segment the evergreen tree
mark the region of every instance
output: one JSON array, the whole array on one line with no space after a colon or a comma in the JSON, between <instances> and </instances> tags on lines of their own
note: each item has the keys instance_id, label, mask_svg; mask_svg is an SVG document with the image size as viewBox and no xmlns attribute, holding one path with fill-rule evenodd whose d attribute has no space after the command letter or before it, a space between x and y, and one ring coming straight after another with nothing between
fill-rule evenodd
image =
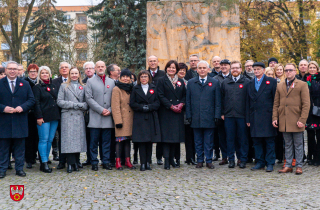
<instances>
[{"instance_id":1,"label":"evergreen tree","mask_svg":"<svg viewBox=\"0 0 320 210\"><path fill-rule=\"evenodd\" d=\"M148 0L103 0L101 3L89 9L87 13L93 21L92 23L92 29L98 31L98 37L101 43L103 41L103 51L98 59L103 60L107 63L116 63L119 65L127 67L135 71L145 68L146 60L146 27L147 11L146 4Z\"/></svg>"},{"instance_id":2,"label":"evergreen tree","mask_svg":"<svg viewBox=\"0 0 320 210\"><path fill-rule=\"evenodd\" d=\"M49 66L51 70L57 70L57 66L59 62L64 61L70 62L73 56L71 54L67 46L72 43L71 36L72 25L71 25L69 20L64 16L65 12L57 10L53 4L56 3L55 0L48 0L41 4L38 10L34 14L32 21L28 29L27 34L31 40L28 45L28 49L23 53L27 53L28 58L27 59L28 63L36 63L40 66L44 65Z\"/></svg>"}]
</instances>

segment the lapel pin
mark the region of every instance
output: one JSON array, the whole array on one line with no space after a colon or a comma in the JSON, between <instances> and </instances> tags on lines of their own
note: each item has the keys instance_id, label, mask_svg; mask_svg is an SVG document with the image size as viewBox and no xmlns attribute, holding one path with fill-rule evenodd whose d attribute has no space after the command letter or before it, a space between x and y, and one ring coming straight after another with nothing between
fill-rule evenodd
<instances>
[{"instance_id":1,"label":"lapel pin","mask_svg":"<svg viewBox=\"0 0 320 210\"><path fill-rule=\"evenodd\" d=\"M23 83L18 84L21 86L23 86Z\"/></svg>"},{"instance_id":2,"label":"lapel pin","mask_svg":"<svg viewBox=\"0 0 320 210\"><path fill-rule=\"evenodd\" d=\"M151 88L149 92L152 94L154 94L154 90L152 89Z\"/></svg>"},{"instance_id":3,"label":"lapel pin","mask_svg":"<svg viewBox=\"0 0 320 210\"><path fill-rule=\"evenodd\" d=\"M81 86L78 87L80 88L78 89L83 90L83 87Z\"/></svg>"},{"instance_id":4,"label":"lapel pin","mask_svg":"<svg viewBox=\"0 0 320 210\"><path fill-rule=\"evenodd\" d=\"M269 85L270 83L270 81L266 81L266 84Z\"/></svg>"},{"instance_id":5,"label":"lapel pin","mask_svg":"<svg viewBox=\"0 0 320 210\"><path fill-rule=\"evenodd\" d=\"M107 84L107 88L110 88L109 84L108 86Z\"/></svg>"},{"instance_id":6,"label":"lapel pin","mask_svg":"<svg viewBox=\"0 0 320 210\"><path fill-rule=\"evenodd\" d=\"M208 84L211 88L212 84L210 81Z\"/></svg>"},{"instance_id":7,"label":"lapel pin","mask_svg":"<svg viewBox=\"0 0 320 210\"><path fill-rule=\"evenodd\" d=\"M47 91L51 91L52 90L48 87L47 86Z\"/></svg>"},{"instance_id":8,"label":"lapel pin","mask_svg":"<svg viewBox=\"0 0 320 210\"><path fill-rule=\"evenodd\" d=\"M243 88L243 85L241 84L240 83L239 88Z\"/></svg>"}]
</instances>

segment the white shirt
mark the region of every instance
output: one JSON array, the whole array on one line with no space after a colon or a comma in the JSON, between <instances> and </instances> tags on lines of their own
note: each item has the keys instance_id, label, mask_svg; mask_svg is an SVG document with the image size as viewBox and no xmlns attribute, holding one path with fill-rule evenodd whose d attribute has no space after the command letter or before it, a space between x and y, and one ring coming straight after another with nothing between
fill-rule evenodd
<instances>
[{"instance_id":1,"label":"white shirt","mask_svg":"<svg viewBox=\"0 0 320 210\"><path fill-rule=\"evenodd\" d=\"M222 73L223 77L227 77L230 73L228 71L228 75L227 73L226 75Z\"/></svg>"},{"instance_id":2,"label":"white shirt","mask_svg":"<svg viewBox=\"0 0 320 210\"><path fill-rule=\"evenodd\" d=\"M153 75L152 71L153 73L154 72L156 74L157 74L158 68L154 71L153 71L150 69L151 75L152 77Z\"/></svg>"},{"instance_id":3,"label":"white shirt","mask_svg":"<svg viewBox=\"0 0 320 210\"><path fill-rule=\"evenodd\" d=\"M11 90L12 93L12 88L11 83L12 85L11 81L14 81L14 87L16 87L16 82L17 78L13 79L15 80L10 80L7 76L8 84L9 82L9 86Z\"/></svg>"},{"instance_id":4,"label":"white shirt","mask_svg":"<svg viewBox=\"0 0 320 210\"><path fill-rule=\"evenodd\" d=\"M205 78L201 78L199 75L199 80L202 84L202 81L201 79L204 79L204 82L203 83L206 83L207 79L207 75Z\"/></svg>"},{"instance_id":5,"label":"white shirt","mask_svg":"<svg viewBox=\"0 0 320 210\"><path fill-rule=\"evenodd\" d=\"M147 94L147 92L149 88L149 84L143 85L142 83L141 86L146 96Z\"/></svg>"},{"instance_id":6,"label":"white shirt","mask_svg":"<svg viewBox=\"0 0 320 210\"><path fill-rule=\"evenodd\" d=\"M68 79L69 78L64 78L62 75L62 81L63 83L67 81ZM65 79L66 79L66 80L65 81Z\"/></svg>"},{"instance_id":7,"label":"white shirt","mask_svg":"<svg viewBox=\"0 0 320 210\"><path fill-rule=\"evenodd\" d=\"M239 75L236 77L232 76L233 82L234 80L235 77L237 81L240 79L240 75Z\"/></svg>"}]
</instances>

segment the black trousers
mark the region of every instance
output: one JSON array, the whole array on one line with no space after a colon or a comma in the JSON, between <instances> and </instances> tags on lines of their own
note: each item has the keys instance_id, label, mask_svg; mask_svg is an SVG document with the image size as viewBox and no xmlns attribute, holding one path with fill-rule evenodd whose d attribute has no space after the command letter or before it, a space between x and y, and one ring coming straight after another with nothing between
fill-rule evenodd
<instances>
[{"instance_id":1,"label":"black trousers","mask_svg":"<svg viewBox=\"0 0 320 210\"><path fill-rule=\"evenodd\" d=\"M176 161L180 161L181 153L181 145L182 144L178 143L177 144L175 147L175 152L174 157Z\"/></svg>"},{"instance_id":2,"label":"black trousers","mask_svg":"<svg viewBox=\"0 0 320 210\"><path fill-rule=\"evenodd\" d=\"M58 155L59 153L59 148L58 150L59 146L59 133L60 132L56 131L56 134L53 140L52 145L52 155Z\"/></svg>"},{"instance_id":3,"label":"black trousers","mask_svg":"<svg viewBox=\"0 0 320 210\"><path fill-rule=\"evenodd\" d=\"M2 172L6 172L8 168L9 160L10 162L9 156L9 152L11 143L13 143L13 152L15 160L15 167L16 171L23 170L24 163L25 157L25 139L23 138L3 138L1 139L0 140L0 171Z\"/></svg>"},{"instance_id":4,"label":"black trousers","mask_svg":"<svg viewBox=\"0 0 320 210\"><path fill-rule=\"evenodd\" d=\"M285 159L284 158L284 141L283 134L284 133L278 132L277 136L275 138L275 147L276 159L281 160Z\"/></svg>"},{"instance_id":5,"label":"black trousers","mask_svg":"<svg viewBox=\"0 0 320 210\"><path fill-rule=\"evenodd\" d=\"M193 129L188 125L185 124L185 144L186 156L186 160L189 161L192 159L195 160L195 151L194 134Z\"/></svg>"},{"instance_id":6,"label":"black trousers","mask_svg":"<svg viewBox=\"0 0 320 210\"><path fill-rule=\"evenodd\" d=\"M140 162L142 164L147 164L147 160L151 160L152 152L152 143L150 142L140 142L142 143L138 143L139 150Z\"/></svg>"},{"instance_id":7,"label":"black trousers","mask_svg":"<svg viewBox=\"0 0 320 210\"><path fill-rule=\"evenodd\" d=\"M216 128L214 134L214 155L218 158L220 158L220 152L219 137L218 128Z\"/></svg>"},{"instance_id":8,"label":"black trousers","mask_svg":"<svg viewBox=\"0 0 320 210\"><path fill-rule=\"evenodd\" d=\"M91 159L90 146L90 128L87 127L88 123L86 123L86 136L87 150L86 154L87 158L87 162L90 163L91 163Z\"/></svg>"},{"instance_id":9,"label":"black trousers","mask_svg":"<svg viewBox=\"0 0 320 210\"><path fill-rule=\"evenodd\" d=\"M138 156L138 153L139 147L138 143L133 143L134 153L134 161L137 161L138 157L137 159Z\"/></svg>"},{"instance_id":10,"label":"black trousers","mask_svg":"<svg viewBox=\"0 0 320 210\"><path fill-rule=\"evenodd\" d=\"M156 156L157 160L162 159L163 155L163 147L162 143L157 143L156 150Z\"/></svg>"},{"instance_id":11,"label":"black trousers","mask_svg":"<svg viewBox=\"0 0 320 210\"><path fill-rule=\"evenodd\" d=\"M249 146L248 155L248 159L251 159L255 158L255 153L253 143L253 138L251 137L250 128L251 127L247 127L247 135Z\"/></svg>"},{"instance_id":12,"label":"black trousers","mask_svg":"<svg viewBox=\"0 0 320 210\"><path fill-rule=\"evenodd\" d=\"M61 152L61 121L59 120L58 128L57 130L59 134L58 146L59 150L59 163L65 164L66 162L66 154L62 153Z\"/></svg>"},{"instance_id":13,"label":"black trousers","mask_svg":"<svg viewBox=\"0 0 320 210\"><path fill-rule=\"evenodd\" d=\"M318 162L319 164L320 160L320 130L307 130L308 142L308 159L310 160L314 160Z\"/></svg>"},{"instance_id":14,"label":"black trousers","mask_svg":"<svg viewBox=\"0 0 320 210\"><path fill-rule=\"evenodd\" d=\"M72 165L78 163L79 163L80 153L67 153L65 154L67 162L68 165Z\"/></svg>"},{"instance_id":15,"label":"black trousers","mask_svg":"<svg viewBox=\"0 0 320 210\"><path fill-rule=\"evenodd\" d=\"M36 119L33 113L28 115L28 126L29 135L25 140L25 159L27 163L31 163L36 160L37 155L39 138L38 134L37 125Z\"/></svg>"},{"instance_id":16,"label":"black trousers","mask_svg":"<svg viewBox=\"0 0 320 210\"><path fill-rule=\"evenodd\" d=\"M176 147L180 147L178 145L181 143L162 143L163 151L163 156L164 158L168 158L173 159L175 157Z\"/></svg>"},{"instance_id":17,"label":"black trousers","mask_svg":"<svg viewBox=\"0 0 320 210\"><path fill-rule=\"evenodd\" d=\"M110 153L111 151L110 156L110 163L113 164L115 163L116 153L116 143L115 138L116 140L115 133L115 129L113 128L111 132L111 138ZM100 157L101 157L101 153L100 152ZM100 147L99 146L100 151L101 151Z\"/></svg>"}]
</instances>

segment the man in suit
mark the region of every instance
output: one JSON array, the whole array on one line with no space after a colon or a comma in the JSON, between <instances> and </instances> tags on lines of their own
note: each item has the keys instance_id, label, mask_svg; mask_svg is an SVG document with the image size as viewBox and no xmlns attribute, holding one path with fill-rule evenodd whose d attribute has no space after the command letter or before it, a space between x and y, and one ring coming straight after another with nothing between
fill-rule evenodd
<instances>
[{"instance_id":1,"label":"man in suit","mask_svg":"<svg viewBox=\"0 0 320 210\"><path fill-rule=\"evenodd\" d=\"M309 62L305 59L304 59L300 61L298 66L299 72L298 76L297 74L296 77L297 79L302 80L304 76L308 70L308 66Z\"/></svg>"},{"instance_id":2,"label":"man in suit","mask_svg":"<svg viewBox=\"0 0 320 210\"><path fill-rule=\"evenodd\" d=\"M91 161L90 146L90 128L88 128L89 118L89 111L86 111L85 114L86 135L87 149L86 156L87 154L87 159L82 165L86 166L87 165L91 165ZM86 62L85 64L84 62L83 68L85 72L85 79L82 80L83 83L86 84L88 80L89 79L94 77L95 75L95 64L92 62Z\"/></svg>"},{"instance_id":3,"label":"man in suit","mask_svg":"<svg viewBox=\"0 0 320 210\"><path fill-rule=\"evenodd\" d=\"M245 115L246 117L246 98L247 88L249 80L242 75L242 67L240 61L231 61L231 77L227 77L222 83L221 87L222 105L222 114L221 118L224 119L225 129L226 133L227 147L227 151L229 162L229 168L235 168L235 146L237 141L239 147L239 154L237 154L237 158L240 159L239 168L245 168L246 164L249 146L247 137Z\"/></svg>"},{"instance_id":4,"label":"man in suit","mask_svg":"<svg viewBox=\"0 0 320 210\"><path fill-rule=\"evenodd\" d=\"M197 163L196 168L202 168L204 161L204 155L206 159L206 165L209 169L213 169L212 159L214 143L214 130L216 126L215 124L221 116L221 95L219 82L211 77L207 76L210 70L209 65L206 61L200 61L197 66L198 76L188 81L187 95L186 100L186 117L194 131L194 135L195 147L197 155Z\"/></svg>"},{"instance_id":5,"label":"man in suit","mask_svg":"<svg viewBox=\"0 0 320 210\"><path fill-rule=\"evenodd\" d=\"M120 67L116 64L110 64L107 68L107 73L109 77L110 78L114 80L115 82L119 80L121 71Z\"/></svg>"},{"instance_id":6,"label":"man in suit","mask_svg":"<svg viewBox=\"0 0 320 210\"><path fill-rule=\"evenodd\" d=\"M102 61L98 61L95 66L97 75L91 79L88 80L86 86L86 100L90 108L89 111L89 122L88 126L90 129L90 148L91 158L92 170L97 171L98 167L99 160L97 159L98 153L98 146L100 138L102 138L102 157L103 168L108 170L112 170L110 159L111 136L111 132L114 127L113 119L112 118L111 101L112 91L115 86L115 81L107 77L105 73L106 69L106 64Z\"/></svg>"},{"instance_id":7,"label":"man in suit","mask_svg":"<svg viewBox=\"0 0 320 210\"><path fill-rule=\"evenodd\" d=\"M18 63L9 60L6 67L6 77L0 80L0 126L1 130L0 135L0 179L5 177L9 162L9 152L10 144L13 143L13 151L15 159L15 163L16 175L21 176L26 176L26 173L23 171L25 155L25 139L28 135L28 111L35 105L35 100L30 86L28 82L18 77Z\"/></svg>"},{"instance_id":8,"label":"man in suit","mask_svg":"<svg viewBox=\"0 0 320 210\"><path fill-rule=\"evenodd\" d=\"M148 70L152 77L152 82L154 85L158 85L157 84L158 79L164 76L165 76L165 72L162 70L160 70L158 65L159 63L158 58L155 56L153 55L148 58ZM159 144L158 142L156 148L156 152L157 164L159 165L163 165L162 156L163 158L163 149L161 141ZM151 163L151 160L148 161Z\"/></svg>"},{"instance_id":9,"label":"man in suit","mask_svg":"<svg viewBox=\"0 0 320 210\"><path fill-rule=\"evenodd\" d=\"M189 56L189 60L190 68L186 73L185 79L188 80L189 80L193 78L198 77L197 68L197 64L198 64L200 60L199 61L199 56L197 54L193 54Z\"/></svg>"},{"instance_id":10,"label":"man in suit","mask_svg":"<svg viewBox=\"0 0 320 210\"><path fill-rule=\"evenodd\" d=\"M57 130L59 134L59 140L57 140L57 136L55 136L55 137L52 144L52 153L54 157L54 160L59 160L59 165L58 163L57 169L61 169L65 168L66 160L66 155L61 153L61 124L59 120L58 130L57 128ZM68 77L71 66L69 63L65 62L61 62L59 65L59 72L61 76L53 80L52 82L55 86L57 89L57 91L59 91L61 84L67 81L68 79ZM57 149L59 153L59 158L57 155ZM80 165L80 169L82 166L83 165Z\"/></svg>"},{"instance_id":11,"label":"man in suit","mask_svg":"<svg viewBox=\"0 0 320 210\"><path fill-rule=\"evenodd\" d=\"M250 80L254 79L255 77L254 71L253 70L253 66L252 68L254 61L252 60L247 60L245 63L245 70L243 74L244 76Z\"/></svg>"},{"instance_id":12,"label":"man in suit","mask_svg":"<svg viewBox=\"0 0 320 210\"><path fill-rule=\"evenodd\" d=\"M255 155L256 165L250 170L260 170L265 168L265 165L267 165L266 172L272 172L275 161L275 136L277 135L277 131L272 125L272 110L274 99L275 94L277 86L277 80L270 77L266 77L264 73L265 71L265 65L260 62L255 62L253 66L255 77L254 79L250 81L247 91L247 98L246 119L247 125L250 129L251 136L253 139L253 143L255 151Z\"/></svg>"},{"instance_id":13,"label":"man in suit","mask_svg":"<svg viewBox=\"0 0 320 210\"><path fill-rule=\"evenodd\" d=\"M220 66L221 58L218 56L214 56L211 61L212 66L213 66L212 70L208 75L212 77L217 76L220 71Z\"/></svg>"},{"instance_id":14,"label":"man in suit","mask_svg":"<svg viewBox=\"0 0 320 210\"><path fill-rule=\"evenodd\" d=\"M303 153L303 141L304 143L303 134L306 126L306 122L309 115L310 103L310 98L309 89L307 83L299 80L295 78L296 74L296 66L292 63L287 63L284 70L286 77L285 82L280 83L277 87L274 101L272 123L275 128L279 127L279 131L283 133L285 144L285 151L286 163L284 169L277 171L280 173L287 173L293 171L292 166L293 157L295 154L296 162L296 175L302 175Z\"/></svg>"}]
</instances>

